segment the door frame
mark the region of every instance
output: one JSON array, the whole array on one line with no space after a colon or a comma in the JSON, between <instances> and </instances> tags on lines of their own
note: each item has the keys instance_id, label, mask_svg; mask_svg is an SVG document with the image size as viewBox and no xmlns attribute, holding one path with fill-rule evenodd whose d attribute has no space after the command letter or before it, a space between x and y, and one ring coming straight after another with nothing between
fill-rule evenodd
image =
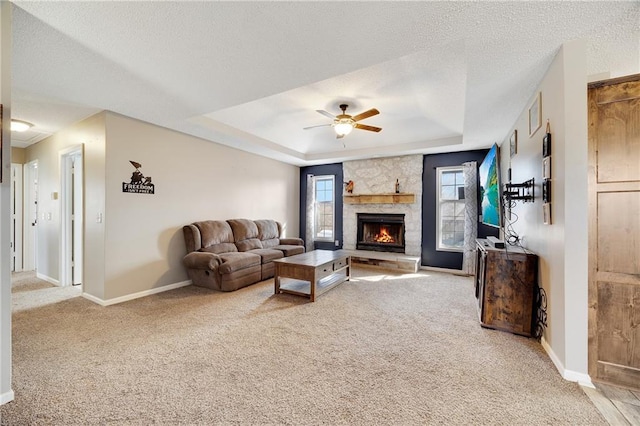
<instances>
[{"instance_id":1,"label":"door frame","mask_svg":"<svg viewBox=\"0 0 640 426\"><path fill-rule=\"evenodd\" d=\"M36 159L25 164L23 169L24 177L24 195L23 224L25 224L23 236L23 270L30 271L37 270L38 222L38 160Z\"/></svg>"},{"instance_id":2,"label":"door frame","mask_svg":"<svg viewBox=\"0 0 640 426\"><path fill-rule=\"evenodd\" d=\"M83 144L78 144L60 151L59 156L61 185L60 198L60 216L61 220L60 249L60 286L78 285L82 283L82 273L84 246L84 235L83 226L84 222L83 185L82 167L84 155ZM78 157L79 167L74 176L73 169L73 160Z\"/></svg>"},{"instance_id":3,"label":"door frame","mask_svg":"<svg viewBox=\"0 0 640 426\"><path fill-rule=\"evenodd\" d=\"M12 259L11 270L15 272L23 271L23 182L23 165L18 163L11 163L11 237Z\"/></svg>"}]
</instances>

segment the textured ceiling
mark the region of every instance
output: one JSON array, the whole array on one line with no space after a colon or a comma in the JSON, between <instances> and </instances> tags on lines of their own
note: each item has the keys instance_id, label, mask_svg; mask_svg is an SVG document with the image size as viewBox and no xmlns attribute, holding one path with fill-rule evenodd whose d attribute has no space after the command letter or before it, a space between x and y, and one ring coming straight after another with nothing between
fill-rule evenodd
<instances>
[{"instance_id":1,"label":"textured ceiling","mask_svg":"<svg viewBox=\"0 0 640 426\"><path fill-rule=\"evenodd\" d=\"M13 142L18 146L27 145L99 111L108 110L296 165L316 164L364 157L448 151L484 147L503 139L526 105L562 42L586 39L588 73L613 77L640 72L640 2L118 2L14 2L13 13L13 116L36 124L31 134ZM303 127L329 123L329 119L314 111L321 108L337 115L339 103L349 103L349 113L355 114L374 107L381 113L362 122L384 128L380 134L358 130L338 141L329 126L302 131Z\"/></svg>"}]
</instances>

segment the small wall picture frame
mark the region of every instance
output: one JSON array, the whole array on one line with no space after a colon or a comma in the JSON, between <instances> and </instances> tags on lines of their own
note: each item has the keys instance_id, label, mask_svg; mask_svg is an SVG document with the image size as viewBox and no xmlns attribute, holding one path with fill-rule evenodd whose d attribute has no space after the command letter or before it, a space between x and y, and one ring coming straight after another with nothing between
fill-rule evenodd
<instances>
[{"instance_id":1,"label":"small wall picture frame","mask_svg":"<svg viewBox=\"0 0 640 426\"><path fill-rule=\"evenodd\" d=\"M542 186L542 198L544 203L550 203L551 201L551 181L548 179L544 179Z\"/></svg>"},{"instance_id":2,"label":"small wall picture frame","mask_svg":"<svg viewBox=\"0 0 640 426\"><path fill-rule=\"evenodd\" d=\"M514 130L510 138L510 156L513 157L517 154L517 130Z\"/></svg>"},{"instance_id":3,"label":"small wall picture frame","mask_svg":"<svg viewBox=\"0 0 640 426\"><path fill-rule=\"evenodd\" d=\"M541 126L541 92L538 92L535 97L530 106L528 110L528 123L529 137L532 137Z\"/></svg>"},{"instance_id":4,"label":"small wall picture frame","mask_svg":"<svg viewBox=\"0 0 640 426\"><path fill-rule=\"evenodd\" d=\"M543 206L543 223L546 225L551 225L552 221L551 220L551 203L544 203Z\"/></svg>"},{"instance_id":5,"label":"small wall picture frame","mask_svg":"<svg viewBox=\"0 0 640 426\"><path fill-rule=\"evenodd\" d=\"M551 133L546 133L544 137L543 136L543 141L542 154L543 158L549 157L551 154Z\"/></svg>"},{"instance_id":6,"label":"small wall picture frame","mask_svg":"<svg viewBox=\"0 0 640 426\"><path fill-rule=\"evenodd\" d=\"M552 157L548 156L543 158L543 162L542 175L543 179L551 179L551 158Z\"/></svg>"}]
</instances>

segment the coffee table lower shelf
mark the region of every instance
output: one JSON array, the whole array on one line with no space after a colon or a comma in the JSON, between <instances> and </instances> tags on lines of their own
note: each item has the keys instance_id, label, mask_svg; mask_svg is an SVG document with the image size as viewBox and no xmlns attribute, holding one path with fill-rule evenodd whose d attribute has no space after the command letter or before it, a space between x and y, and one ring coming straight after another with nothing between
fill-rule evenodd
<instances>
[{"instance_id":1,"label":"coffee table lower shelf","mask_svg":"<svg viewBox=\"0 0 640 426\"><path fill-rule=\"evenodd\" d=\"M309 281L302 280L291 278L282 277L280 280L280 286L279 288L280 292L310 297L311 293L311 282ZM337 273L319 280L316 284L315 291L315 295L316 297L349 279L346 272L344 273Z\"/></svg>"}]
</instances>

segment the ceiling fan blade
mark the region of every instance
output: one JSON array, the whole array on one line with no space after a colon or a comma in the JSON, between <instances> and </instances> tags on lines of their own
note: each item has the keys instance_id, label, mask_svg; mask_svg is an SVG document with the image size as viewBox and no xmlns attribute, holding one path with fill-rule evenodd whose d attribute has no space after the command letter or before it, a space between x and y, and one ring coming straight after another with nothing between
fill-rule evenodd
<instances>
[{"instance_id":1,"label":"ceiling fan blade","mask_svg":"<svg viewBox=\"0 0 640 426\"><path fill-rule=\"evenodd\" d=\"M358 121L362 120L375 115L379 114L379 111L374 108L369 110L352 117L353 120L357 122Z\"/></svg>"},{"instance_id":2,"label":"ceiling fan blade","mask_svg":"<svg viewBox=\"0 0 640 426\"><path fill-rule=\"evenodd\" d=\"M335 120L335 116L326 111L322 110L317 110L315 111L333 120L334 118Z\"/></svg>"},{"instance_id":3,"label":"ceiling fan blade","mask_svg":"<svg viewBox=\"0 0 640 426\"><path fill-rule=\"evenodd\" d=\"M333 124L329 123L327 124L316 125L312 126L304 127L303 130L306 130L314 128L321 127L331 126Z\"/></svg>"},{"instance_id":4,"label":"ceiling fan blade","mask_svg":"<svg viewBox=\"0 0 640 426\"><path fill-rule=\"evenodd\" d=\"M356 123L354 127L358 129L366 130L375 132L379 132L383 129L382 128L374 126L370 126L357 123Z\"/></svg>"}]
</instances>

